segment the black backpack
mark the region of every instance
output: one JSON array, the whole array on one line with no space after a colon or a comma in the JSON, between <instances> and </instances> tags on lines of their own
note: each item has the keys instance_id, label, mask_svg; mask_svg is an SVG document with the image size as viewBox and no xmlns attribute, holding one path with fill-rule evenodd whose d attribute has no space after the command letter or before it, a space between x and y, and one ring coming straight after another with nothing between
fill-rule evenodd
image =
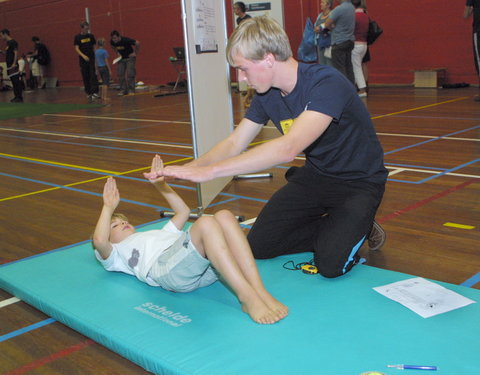
<instances>
[{"instance_id":1,"label":"black backpack","mask_svg":"<svg viewBox=\"0 0 480 375\"><path fill-rule=\"evenodd\" d=\"M50 62L50 55L48 50L45 45L39 43L38 48L37 60L40 65L48 65Z\"/></svg>"}]
</instances>

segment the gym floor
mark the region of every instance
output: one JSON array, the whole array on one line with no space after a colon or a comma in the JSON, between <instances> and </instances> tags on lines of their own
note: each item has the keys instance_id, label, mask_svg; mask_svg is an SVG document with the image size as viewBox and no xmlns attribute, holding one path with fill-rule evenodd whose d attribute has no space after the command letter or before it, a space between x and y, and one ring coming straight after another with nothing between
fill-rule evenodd
<instances>
[{"instance_id":1,"label":"gym floor","mask_svg":"<svg viewBox=\"0 0 480 375\"><path fill-rule=\"evenodd\" d=\"M167 209L166 203L143 179L142 172L149 168L152 156L158 152L167 163L183 163L193 156L188 98L186 94L155 97L156 92L147 89L132 96L120 97L111 89L105 104L67 112L4 120L0 126L0 201L2 236L0 265L87 240L92 233L102 204L101 194L106 176L116 175L122 199L120 208L136 226L159 219L159 210ZM381 251L371 252L365 246L360 250L368 265L480 289L480 208L479 204L480 176L479 165L480 103L472 101L478 88L442 89L415 89L411 87L372 87L368 99L364 100L370 112L385 153L385 162L390 173L384 198L376 219L387 231L387 241ZM143 369L43 314L0 289L0 374L146 374ZM303 154L292 163L271 168L272 178L231 181L207 209L206 214L224 207L245 218L245 232L272 193L284 184L283 176L288 166L304 164ZM88 103L80 88L57 88L25 93L25 103ZM173 186L193 209L197 207L195 184L177 180ZM237 124L243 116L243 97L233 91L234 120ZM254 143L267 141L280 135L274 127L266 125ZM8 102L12 92L0 93L0 102Z\"/></svg>"}]
</instances>

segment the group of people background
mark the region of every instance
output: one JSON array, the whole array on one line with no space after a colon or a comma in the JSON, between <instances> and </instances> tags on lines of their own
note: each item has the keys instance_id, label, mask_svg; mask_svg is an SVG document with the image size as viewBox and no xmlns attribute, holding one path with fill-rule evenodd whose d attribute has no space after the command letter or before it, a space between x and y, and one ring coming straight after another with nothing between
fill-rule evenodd
<instances>
[{"instance_id":1,"label":"group of people background","mask_svg":"<svg viewBox=\"0 0 480 375\"><path fill-rule=\"evenodd\" d=\"M370 55L367 43L367 37L369 25L369 17L367 14L367 7L366 0L339 0L339 6L333 8L334 0L321 0L321 11L316 20L314 26L316 37L318 63L326 65L332 66L344 73L351 82L357 86L359 97L367 97L367 91L368 73L367 64L370 60Z\"/></svg>"},{"instance_id":2,"label":"group of people background","mask_svg":"<svg viewBox=\"0 0 480 375\"><path fill-rule=\"evenodd\" d=\"M110 85L111 69L108 52L105 48L105 39L100 37L97 41L94 35L90 31L90 26L88 22L84 21L80 24L80 33L75 36L74 41L75 50L79 56L79 63L85 92L88 98L93 100L101 97L99 94L99 85L97 73L100 75L104 88L102 96L106 95L106 88ZM135 94L136 60L140 47L140 41L121 35L116 29L111 32L111 39L110 44L119 56L116 60L120 92L117 94L120 96Z\"/></svg>"},{"instance_id":3,"label":"group of people background","mask_svg":"<svg viewBox=\"0 0 480 375\"><path fill-rule=\"evenodd\" d=\"M14 103L22 103L24 89L45 88L46 84L45 76L47 67L50 63L50 51L37 35L32 37L33 51L22 55L19 51L19 44L11 35L10 30L4 29L0 31L0 36L6 43L5 51L6 75L10 80L14 95L10 101ZM93 100L101 97L99 93L99 81L97 77L99 75L102 83L102 96L106 96L107 90L110 84L112 72L109 60L109 54L105 47L105 38L96 39L89 29L89 23L85 21L80 24L81 32L74 37L74 47L79 57L79 63L85 92L88 99ZM119 95L128 95L135 93L136 57L139 51L140 41L123 36L116 30L112 30L110 45L118 55L118 66L117 70L120 90ZM0 66L0 91L6 91L10 88L3 80L4 75L3 68ZM25 80L28 75L28 82Z\"/></svg>"},{"instance_id":4,"label":"group of people background","mask_svg":"<svg viewBox=\"0 0 480 375\"><path fill-rule=\"evenodd\" d=\"M45 79L45 73L46 67L50 62L50 55L46 46L41 42L39 37L35 36L32 37L33 47L33 51L26 54L20 54L18 51L18 43L11 35L9 29L4 29L0 31L0 36L6 43L5 56L6 70L6 74L10 80L14 94L14 98L10 102L23 102L23 91L27 88L45 88L46 84ZM9 88L3 80L4 75L3 68L0 68L0 91L7 91ZM29 71L29 83L26 82L27 72L27 63Z\"/></svg>"}]
</instances>

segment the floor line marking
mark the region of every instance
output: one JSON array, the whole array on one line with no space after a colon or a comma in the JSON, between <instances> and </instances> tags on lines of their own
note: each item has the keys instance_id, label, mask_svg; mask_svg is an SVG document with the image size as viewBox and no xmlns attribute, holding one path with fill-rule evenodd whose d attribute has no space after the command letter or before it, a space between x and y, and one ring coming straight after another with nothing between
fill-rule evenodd
<instances>
[{"instance_id":1,"label":"floor line marking","mask_svg":"<svg viewBox=\"0 0 480 375\"><path fill-rule=\"evenodd\" d=\"M6 375L21 375L25 373L38 368L44 365L52 362L56 360L64 357L91 345L94 344L94 340L88 339L80 343L69 347L47 356L31 362L25 365L10 371L3 374Z\"/></svg>"},{"instance_id":2,"label":"floor line marking","mask_svg":"<svg viewBox=\"0 0 480 375\"><path fill-rule=\"evenodd\" d=\"M11 297L11 298L4 300L0 302L0 308L6 307L7 306L18 302L21 301L19 298L15 297Z\"/></svg>"},{"instance_id":3,"label":"floor line marking","mask_svg":"<svg viewBox=\"0 0 480 375\"><path fill-rule=\"evenodd\" d=\"M457 98L442 102L438 103L435 103L427 105L409 109L404 110L387 114L378 116L372 117L372 121L374 119L378 119L386 117L393 116L398 114L410 112L419 110L433 107L441 105L455 102L468 99L470 97L459 97L461 98Z\"/></svg>"},{"instance_id":4,"label":"floor line marking","mask_svg":"<svg viewBox=\"0 0 480 375\"><path fill-rule=\"evenodd\" d=\"M49 318L34 324L22 328L0 336L0 343L9 339L20 335L31 331L42 327L50 324L56 322L56 320L52 318Z\"/></svg>"},{"instance_id":5,"label":"floor line marking","mask_svg":"<svg viewBox=\"0 0 480 375\"><path fill-rule=\"evenodd\" d=\"M478 181L475 179L471 179L460 184L448 189L443 191L423 200L417 202L401 209L384 216L377 220L378 223L382 224L390 220L408 212L418 208L437 199L442 198L452 193L462 189L473 183Z\"/></svg>"},{"instance_id":6,"label":"floor line marking","mask_svg":"<svg viewBox=\"0 0 480 375\"><path fill-rule=\"evenodd\" d=\"M475 226L462 224L447 222L443 224L443 225L447 227L451 227L460 229L464 229L468 230L475 229Z\"/></svg>"},{"instance_id":7,"label":"floor line marking","mask_svg":"<svg viewBox=\"0 0 480 375\"><path fill-rule=\"evenodd\" d=\"M470 278L465 281L461 284L460 285L468 287L472 287L478 283L480 282L480 272Z\"/></svg>"},{"instance_id":8,"label":"floor line marking","mask_svg":"<svg viewBox=\"0 0 480 375\"><path fill-rule=\"evenodd\" d=\"M187 124L190 124L190 122L183 121L169 120L162 120L140 119L129 118L117 117L95 116L77 115L55 114L49 114L43 114L43 116L59 117L76 118L84 118L93 119L110 120L129 121L142 122L165 123Z\"/></svg>"},{"instance_id":9,"label":"floor line marking","mask_svg":"<svg viewBox=\"0 0 480 375\"><path fill-rule=\"evenodd\" d=\"M123 143L137 144L158 146L167 147L181 148L188 149L192 149L192 146L180 145L164 143L160 143L144 141L134 140L130 140L114 138L101 137L81 135L77 135L57 133L49 132L37 131L21 129L16 129L4 128L0 127L0 131L1 130L16 132L21 132L25 133L38 134L54 136L70 138L88 139L105 141Z\"/></svg>"},{"instance_id":10,"label":"floor line marking","mask_svg":"<svg viewBox=\"0 0 480 375\"><path fill-rule=\"evenodd\" d=\"M92 171L100 172L110 174L119 174L118 172L88 167L81 166L70 164L57 162L46 160L27 157L20 156L16 155L1 153L0 152L0 156L21 160L33 161L53 165L71 167L75 169L82 169Z\"/></svg>"},{"instance_id":11,"label":"floor line marking","mask_svg":"<svg viewBox=\"0 0 480 375\"><path fill-rule=\"evenodd\" d=\"M402 151L416 147L429 143L444 139L449 136L452 135L461 133L476 129L480 127L480 125L476 126L449 133L445 135L443 135L424 141L416 143L403 147L389 151L384 153L384 155L388 155L394 153Z\"/></svg>"},{"instance_id":12,"label":"floor line marking","mask_svg":"<svg viewBox=\"0 0 480 375\"><path fill-rule=\"evenodd\" d=\"M102 176L92 179L81 181L54 187L48 189L44 189L39 191L31 192L15 196L8 197L0 199L0 202L19 198L57 190L83 184L100 180L108 178L110 176ZM152 167L148 166L149 167L143 167L123 172L112 172L108 174L114 174L115 176L119 176L145 170L147 170ZM180 162L193 159L190 157L184 158L164 163L166 165Z\"/></svg>"}]
</instances>

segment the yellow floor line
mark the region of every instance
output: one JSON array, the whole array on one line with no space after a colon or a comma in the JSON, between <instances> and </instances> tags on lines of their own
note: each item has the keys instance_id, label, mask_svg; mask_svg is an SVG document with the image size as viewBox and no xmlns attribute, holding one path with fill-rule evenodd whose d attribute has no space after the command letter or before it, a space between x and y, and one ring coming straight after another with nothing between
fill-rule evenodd
<instances>
[{"instance_id":1,"label":"yellow floor line","mask_svg":"<svg viewBox=\"0 0 480 375\"><path fill-rule=\"evenodd\" d=\"M409 109L405 110L378 116L372 117L372 119L377 119L381 118L395 115L399 114L418 110L432 107L445 104L454 102L462 100L468 99L468 97L460 97L462 98L458 98L438 103L436 103L419 107Z\"/></svg>"},{"instance_id":2,"label":"yellow floor line","mask_svg":"<svg viewBox=\"0 0 480 375\"><path fill-rule=\"evenodd\" d=\"M455 228L464 229L470 230L475 228L475 226L459 224L455 223L454 223L447 222L443 224L444 226L451 227Z\"/></svg>"},{"instance_id":3,"label":"yellow floor line","mask_svg":"<svg viewBox=\"0 0 480 375\"><path fill-rule=\"evenodd\" d=\"M65 187L70 187L104 179L108 178L110 176L102 176L96 178L72 183L64 185L58 187L54 187L37 191L9 197L3 198L0 199L0 202L24 197L43 193L57 190L61 189ZM115 175L117 176L124 175L144 170L148 170L152 167L149 166L140 168L123 172L104 171L96 169L81 167L77 168L99 171L101 171L110 175ZM166 165L180 162L193 159L191 157L184 158L164 163ZM58 165L69 166L73 166L67 164L48 162ZM38 161L39 159L28 159ZM6 154L0 154L1 155L8 155ZM27 159L29 158L22 158Z\"/></svg>"},{"instance_id":4,"label":"yellow floor line","mask_svg":"<svg viewBox=\"0 0 480 375\"><path fill-rule=\"evenodd\" d=\"M118 172L111 171L107 170L93 168L81 166L70 164L55 162L47 160L39 159L8 154L2 153L0 153L0 156L4 156L20 160L36 161L37 162L46 163L54 165L71 167L77 169L82 169L99 172L110 174L118 174Z\"/></svg>"}]
</instances>

